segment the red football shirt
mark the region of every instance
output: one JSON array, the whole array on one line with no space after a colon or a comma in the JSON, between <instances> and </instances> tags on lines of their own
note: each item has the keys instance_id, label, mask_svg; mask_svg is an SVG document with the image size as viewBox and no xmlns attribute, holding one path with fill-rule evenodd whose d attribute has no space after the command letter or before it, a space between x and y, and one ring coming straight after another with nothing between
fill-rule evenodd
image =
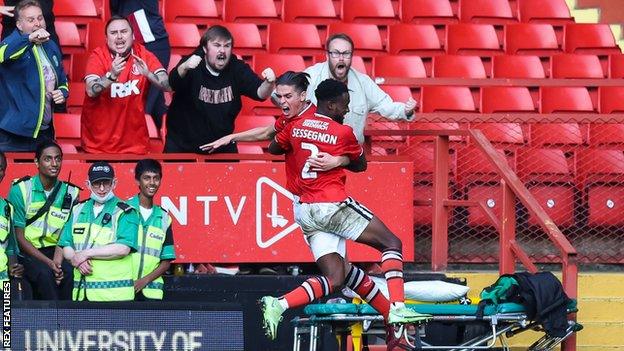
<instances>
[{"instance_id":1,"label":"red football shirt","mask_svg":"<svg viewBox=\"0 0 624 351\"><path fill-rule=\"evenodd\" d=\"M311 155L315 155L319 152L325 152L335 156L346 156L352 161L357 160L364 150L358 143L351 127L338 123L323 115L315 114L316 115L302 117L287 124L285 128L277 134L276 141L286 152L286 157L294 158L291 162L286 164L288 177L294 177L296 186L300 189L300 201L306 203L333 202L340 202L347 198L345 186L346 176L344 169L340 167L324 172L313 172L306 161Z\"/></svg>"},{"instance_id":2,"label":"red football shirt","mask_svg":"<svg viewBox=\"0 0 624 351\"><path fill-rule=\"evenodd\" d=\"M83 149L90 153L125 153L144 154L149 152L149 137L145 117L144 103L148 93L149 81L146 77L140 74L138 68L134 66L135 61L134 57L129 56L125 67L115 82L98 96L93 99L85 95L81 119L81 136ZM85 80L91 77L103 77L111 68L113 57L106 46L95 49L88 59L86 70ZM150 71L156 73L164 69L156 57L136 42L133 47L133 53L145 61Z\"/></svg>"}]
</instances>

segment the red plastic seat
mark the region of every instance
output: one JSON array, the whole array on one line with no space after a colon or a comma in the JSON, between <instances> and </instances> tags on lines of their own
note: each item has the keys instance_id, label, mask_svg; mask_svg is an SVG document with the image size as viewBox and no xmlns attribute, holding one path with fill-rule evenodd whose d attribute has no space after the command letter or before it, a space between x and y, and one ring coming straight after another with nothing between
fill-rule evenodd
<instances>
[{"instance_id":1,"label":"red plastic seat","mask_svg":"<svg viewBox=\"0 0 624 351\"><path fill-rule=\"evenodd\" d=\"M598 79L605 78L599 58L595 55L579 54L560 54L551 56L551 74L552 78L593 78Z\"/></svg>"},{"instance_id":2,"label":"red plastic seat","mask_svg":"<svg viewBox=\"0 0 624 351\"><path fill-rule=\"evenodd\" d=\"M223 19L227 22L244 22L258 24L266 24L279 21L279 18L273 0L224 0L223 7Z\"/></svg>"},{"instance_id":3,"label":"red plastic seat","mask_svg":"<svg viewBox=\"0 0 624 351\"><path fill-rule=\"evenodd\" d=\"M350 36L354 43L356 53L361 56L375 56L379 54L385 53L382 42L381 36L378 27L372 24L339 23L333 23L328 26L328 35L339 33L344 33Z\"/></svg>"},{"instance_id":4,"label":"red plastic seat","mask_svg":"<svg viewBox=\"0 0 624 351\"><path fill-rule=\"evenodd\" d=\"M599 101L598 110L599 113L624 113L624 86L606 86L602 87L599 87L598 92Z\"/></svg>"},{"instance_id":5,"label":"red plastic seat","mask_svg":"<svg viewBox=\"0 0 624 351\"><path fill-rule=\"evenodd\" d=\"M564 27L564 37L563 48L565 52L572 53L581 53L601 55L605 55L617 53L621 53L620 49L617 45L613 34L608 24L569 24Z\"/></svg>"},{"instance_id":6,"label":"red plastic seat","mask_svg":"<svg viewBox=\"0 0 624 351\"><path fill-rule=\"evenodd\" d=\"M428 56L439 55L444 53L434 26L425 24L420 25L416 24L398 24L389 26L388 33L388 52L391 54L409 54L423 56Z\"/></svg>"},{"instance_id":7,"label":"red plastic seat","mask_svg":"<svg viewBox=\"0 0 624 351\"><path fill-rule=\"evenodd\" d=\"M609 58L609 78L624 78L624 55L620 54L616 54L614 55L610 55Z\"/></svg>"},{"instance_id":8,"label":"red plastic seat","mask_svg":"<svg viewBox=\"0 0 624 351\"><path fill-rule=\"evenodd\" d=\"M66 143L59 143L59 145L63 154L76 154L79 152L78 151L75 145ZM63 160L64 163L77 163L80 161L76 160Z\"/></svg>"},{"instance_id":9,"label":"red plastic seat","mask_svg":"<svg viewBox=\"0 0 624 351\"><path fill-rule=\"evenodd\" d=\"M253 115L239 115L235 120L235 125L234 132L236 133L259 127L265 127L270 125L274 125L275 121L275 117L271 116Z\"/></svg>"},{"instance_id":10,"label":"red plastic seat","mask_svg":"<svg viewBox=\"0 0 624 351\"><path fill-rule=\"evenodd\" d=\"M480 104L482 113L497 113L520 112L527 112L529 113L536 112L533 100L527 87L481 87Z\"/></svg>"},{"instance_id":11,"label":"red plastic seat","mask_svg":"<svg viewBox=\"0 0 624 351\"><path fill-rule=\"evenodd\" d=\"M282 18L284 22L292 22L316 24L326 24L339 21L340 20L337 15L335 9L331 0L299 1L301 0L282 0Z\"/></svg>"},{"instance_id":12,"label":"red plastic seat","mask_svg":"<svg viewBox=\"0 0 624 351\"><path fill-rule=\"evenodd\" d=\"M528 189L556 225L566 227L574 224L574 194L573 179L568 162L563 151L558 149L543 149L527 148L517 150L517 173L521 180L526 183ZM529 225L535 225L539 224L534 216L529 216Z\"/></svg>"},{"instance_id":13,"label":"red plastic seat","mask_svg":"<svg viewBox=\"0 0 624 351\"><path fill-rule=\"evenodd\" d=\"M540 88L540 113L573 112L595 112L592 101L587 88L583 87L550 87L544 86Z\"/></svg>"},{"instance_id":14,"label":"red plastic seat","mask_svg":"<svg viewBox=\"0 0 624 351\"><path fill-rule=\"evenodd\" d=\"M160 136L157 128L152 118L149 114L145 114L145 119L147 127L149 137L150 149L150 153L162 153L164 145L163 140Z\"/></svg>"},{"instance_id":15,"label":"red plastic seat","mask_svg":"<svg viewBox=\"0 0 624 351\"><path fill-rule=\"evenodd\" d=\"M183 22L199 24L205 24L210 21L219 20L220 17L216 6L214 0L204 0L200 1L192 0L164 0L164 18L165 22Z\"/></svg>"},{"instance_id":16,"label":"red plastic seat","mask_svg":"<svg viewBox=\"0 0 624 351\"><path fill-rule=\"evenodd\" d=\"M263 46L259 29L255 24L249 23L227 23L223 25L231 32L234 39L234 52L241 55L252 55L258 53L267 52Z\"/></svg>"},{"instance_id":17,"label":"red plastic seat","mask_svg":"<svg viewBox=\"0 0 624 351\"><path fill-rule=\"evenodd\" d=\"M379 87L391 97L393 101L404 102L408 100L411 96L413 99L413 95L409 86L387 85L382 85Z\"/></svg>"},{"instance_id":18,"label":"red plastic seat","mask_svg":"<svg viewBox=\"0 0 624 351\"><path fill-rule=\"evenodd\" d=\"M385 55L381 56L377 56L373 58L373 76L378 77L394 77L417 78L426 78L426 71L422 59L418 56L408 56L404 55L396 56Z\"/></svg>"},{"instance_id":19,"label":"red plastic seat","mask_svg":"<svg viewBox=\"0 0 624 351\"><path fill-rule=\"evenodd\" d=\"M87 27L86 42L86 49L87 53L89 53L98 47L106 45L106 38L104 22L97 21L95 22L90 22Z\"/></svg>"},{"instance_id":20,"label":"red plastic seat","mask_svg":"<svg viewBox=\"0 0 624 351\"><path fill-rule=\"evenodd\" d=\"M409 129L414 130L455 130L460 129L460 125L455 122L413 122L408 124ZM433 136L409 136L409 145L416 144L422 142L427 142L434 141L436 137L432 135ZM449 141L454 142L461 142L464 138L461 136L453 135L449 137Z\"/></svg>"},{"instance_id":21,"label":"red plastic seat","mask_svg":"<svg viewBox=\"0 0 624 351\"><path fill-rule=\"evenodd\" d=\"M546 77L543 66L538 56L503 55L492 57L492 78L544 78Z\"/></svg>"},{"instance_id":22,"label":"red plastic seat","mask_svg":"<svg viewBox=\"0 0 624 351\"><path fill-rule=\"evenodd\" d=\"M77 25L73 22L55 21L55 29L58 35L60 43L63 53L67 54L80 53L85 52L85 48L81 40Z\"/></svg>"},{"instance_id":23,"label":"red plastic seat","mask_svg":"<svg viewBox=\"0 0 624 351\"><path fill-rule=\"evenodd\" d=\"M79 146L81 142L80 114L54 113L53 120L56 140L59 142L70 144L77 146Z\"/></svg>"},{"instance_id":24,"label":"red plastic seat","mask_svg":"<svg viewBox=\"0 0 624 351\"><path fill-rule=\"evenodd\" d=\"M268 99L264 101L257 101L249 98L245 96L241 97L242 105L241 115L263 115L278 116L282 114L282 112L280 108L276 106Z\"/></svg>"},{"instance_id":25,"label":"red plastic seat","mask_svg":"<svg viewBox=\"0 0 624 351\"><path fill-rule=\"evenodd\" d=\"M521 22L547 23L552 24L564 24L574 22L574 18L570 14L570 10L567 5L565 0L518 0L518 17Z\"/></svg>"},{"instance_id":26,"label":"red plastic seat","mask_svg":"<svg viewBox=\"0 0 624 351\"><path fill-rule=\"evenodd\" d=\"M470 129L479 129L491 143L509 145L520 145L524 144L524 138L522 128L519 123L470 123Z\"/></svg>"},{"instance_id":27,"label":"red plastic seat","mask_svg":"<svg viewBox=\"0 0 624 351\"><path fill-rule=\"evenodd\" d=\"M319 54L323 52L321 40L315 25L311 24L297 23L273 23L269 25L267 43L268 52L273 53L309 55Z\"/></svg>"},{"instance_id":28,"label":"red plastic seat","mask_svg":"<svg viewBox=\"0 0 624 351\"><path fill-rule=\"evenodd\" d=\"M502 54L501 46L499 42L493 25L483 24L452 24L447 26L447 32L446 45L448 54L457 54L470 55L489 56Z\"/></svg>"},{"instance_id":29,"label":"red plastic seat","mask_svg":"<svg viewBox=\"0 0 624 351\"><path fill-rule=\"evenodd\" d=\"M395 14L391 0L342 0L342 11L341 16L344 22L369 23L378 25L383 24L390 24L398 22L398 19Z\"/></svg>"},{"instance_id":30,"label":"red plastic seat","mask_svg":"<svg viewBox=\"0 0 624 351\"><path fill-rule=\"evenodd\" d=\"M472 78L483 79L487 78L484 66L479 56L449 55L442 55L433 57L432 72L432 76L436 78Z\"/></svg>"},{"instance_id":31,"label":"red plastic seat","mask_svg":"<svg viewBox=\"0 0 624 351\"><path fill-rule=\"evenodd\" d=\"M529 139L532 146L540 147L547 146L563 146L568 145L577 146L583 144L583 137L580 129L578 123L534 123L530 125Z\"/></svg>"},{"instance_id":32,"label":"red plastic seat","mask_svg":"<svg viewBox=\"0 0 624 351\"><path fill-rule=\"evenodd\" d=\"M476 108L473 97L468 87L462 86L423 86L421 92L421 106L422 112L476 112Z\"/></svg>"},{"instance_id":33,"label":"red plastic seat","mask_svg":"<svg viewBox=\"0 0 624 351\"><path fill-rule=\"evenodd\" d=\"M508 0L459 0L459 17L462 22L497 24L501 24L513 22L517 21L513 16Z\"/></svg>"},{"instance_id":34,"label":"red plastic seat","mask_svg":"<svg viewBox=\"0 0 624 351\"><path fill-rule=\"evenodd\" d=\"M55 24L59 21L63 21L72 22L76 24L84 24L93 21L101 20L95 5L92 0L82 0L78 1L74 0L54 0L53 12L56 19Z\"/></svg>"},{"instance_id":35,"label":"red plastic seat","mask_svg":"<svg viewBox=\"0 0 624 351\"><path fill-rule=\"evenodd\" d=\"M588 129L588 142L590 146L601 146L610 145L622 148L624 145L624 124L618 123L590 123Z\"/></svg>"},{"instance_id":36,"label":"red plastic seat","mask_svg":"<svg viewBox=\"0 0 624 351\"><path fill-rule=\"evenodd\" d=\"M277 76L282 74L287 71L293 71L298 72L303 71L306 67L303 57L299 55L275 54L256 54L253 58L253 67L255 72L260 73L266 68L271 67Z\"/></svg>"},{"instance_id":37,"label":"red plastic seat","mask_svg":"<svg viewBox=\"0 0 624 351\"><path fill-rule=\"evenodd\" d=\"M85 93L85 82L71 82L69 87L70 89L70 93L67 99L66 105L69 113L77 114L80 115L84 103Z\"/></svg>"},{"instance_id":38,"label":"red plastic seat","mask_svg":"<svg viewBox=\"0 0 624 351\"><path fill-rule=\"evenodd\" d=\"M169 72L176 67L181 60L182 58L182 56L178 54L172 54L170 55L169 64L167 70Z\"/></svg>"},{"instance_id":39,"label":"red plastic seat","mask_svg":"<svg viewBox=\"0 0 624 351\"><path fill-rule=\"evenodd\" d=\"M240 154L263 154L263 150L261 146L252 144L243 143L239 143L237 146L238 152Z\"/></svg>"},{"instance_id":40,"label":"red plastic seat","mask_svg":"<svg viewBox=\"0 0 624 351\"><path fill-rule=\"evenodd\" d=\"M520 24L510 24L505 26L505 35L504 40L505 52L508 54L525 54L542 56L546 56L561 52L558 43L554 28L548 24L530 24L522 23Z\"/></svg>"},{"instance_id":41,"label":"red plastic seat","mask_svg":"<svg viewBox=\"0 0 624 351\"><path fill-rule=\"evenodd\" d=\"M80 82L84 80L85 75L86 67L90 53L77 53L71 55L71 70L68 72L70 81L73 82Z\"/></svg>"},{"instance_id":42,"label":"red plastic seat","mask_svg":"<svg viewBox=\"0 0 624 351\"><path fill-rule=\"evenodd\" d=\"M189 54L196 48L197 48L200 42L200 35L197 27L195 24L187 23L165 23L166 29L168 33L172 53L175 53L185 55Z\"/></svg>"},{"instance_id":43,"label":"red plastic seat","mask_svg":"<svg viewBox=\"0 0 624 351\"><path fill-rule=\"evenodd\" d=\"M454 14L450 2L447 0L437 0L433 1L429 0L400 0L399 13L402 22L409 23L438 24L446 24L458 22L458 18Z\"/></svg>"}]
</instances>

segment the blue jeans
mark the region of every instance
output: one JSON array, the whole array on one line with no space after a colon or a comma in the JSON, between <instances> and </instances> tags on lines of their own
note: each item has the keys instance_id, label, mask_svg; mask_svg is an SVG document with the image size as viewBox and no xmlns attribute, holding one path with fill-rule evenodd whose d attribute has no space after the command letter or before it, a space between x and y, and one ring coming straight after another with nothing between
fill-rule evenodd
<instances>
[{"instance_id":1,"label":"blue jeans","mask_svg":"<svg viewBox=\"0 0 624 351\"><path fill-rule=\"evenodd\" d=\"M38 143L45 140L54 140L54 129L50 124L49 128L40 131L37 138L27 137L11 133L4 130L0 129L0 151L7 152L34 152Z\"/></svg>"}]
</instances>

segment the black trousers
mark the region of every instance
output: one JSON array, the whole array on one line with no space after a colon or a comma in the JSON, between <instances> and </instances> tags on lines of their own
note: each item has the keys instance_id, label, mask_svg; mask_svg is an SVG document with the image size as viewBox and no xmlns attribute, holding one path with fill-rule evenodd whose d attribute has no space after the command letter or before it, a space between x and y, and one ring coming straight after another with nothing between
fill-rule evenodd
<instances>
[{"instance_id":1,"label":"black trousers","mask_svg":"<svg viewBox=\"0 0 624 351\"><path fill-rule=\"evenodd\" d=\"M26 279L28 280L32 288L33 298L37 300L71 300L73 285L73 268L67 260L62 261L63 278L60 284L57 285L53 271L44 263L39 260L28 255L24 254L19 260L24 266ZM55 246L38 249L40 252L50 259L54 259Z\"/></svg>"}]
</instances>

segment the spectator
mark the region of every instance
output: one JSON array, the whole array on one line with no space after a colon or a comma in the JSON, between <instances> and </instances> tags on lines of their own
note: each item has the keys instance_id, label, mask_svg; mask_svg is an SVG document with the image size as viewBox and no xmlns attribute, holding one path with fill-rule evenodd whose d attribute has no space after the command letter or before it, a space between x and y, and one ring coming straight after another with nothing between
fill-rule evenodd
<instances>
[{"instance_id":1,"label":"spectator","mask_svg":"<svg viewBox=\"0 0 624 351\"><path fill-rule=\"evenodd\" d=\"M201 153L200 145L214 141L234 131L234 121L241 109L241 96L246 96L256 100L263 100L270 96L275 78L275 74L269 67L261 73L264 81L257 76L247 64L232 55L233 38L230 32L224 26L216 25L209 28L202 36L201 44L204 57L197 55L199 50L188 57L183 58L175 69L170 72L170 82L174 93L167 120L167 137L165 145L165 152L182 152ZM237 147L234 144L218 149L217 152L237 152Z\"/></svg>"},{"instance_id":2,"label":"spectator","mask_svg":"<svg viewBox=\"0 0 624 351\"><path fill-rule=\"evenodd\" d=\"M26 176L14 182L10 189L9 200L14 208L12 217L17 239L23 256L21 260L26 270L26 277L29 281L33 289L33 294L36 299L49 300L69 300L71 296L72 282L72 269L70 263L63 260L62 250L57 247L58 239L62 229L69 218L73 206L78 200L79 188L72 184L58 179L61 170L63 154L59 145L51 141L45 141L37 146L34 160L39 173L34 177Z\"/></svg>"},{"instance_id":3,"label":"spectator","mask_svg":"<svg viewBox=\"0 0 624 351\"><path fill-rule=\"evenodd\" d=\"M38 141L55 138L52 124L53 104L63 104L68 95L67 79L62 64L62 56L58 47L50 38L50 34L46 29L46 25L39 2L33 0L22 0L15 8L17 29L0 43L0 151L34 151Z\"/></svg>"},{"instance_id":4,"label":"spectator","mask_svg":"<svg viewBox=\"0 0 624 351\"><path fill-rule=\"evenodd\" d=\"M0 282L4 282L9 280L9 277L19 278L23 277L24 269L23 265L19 264L16 257L18 252L17 243L13 229L13 224L11 220L11 208L9 202L1 197L0 198ZM0 183L4 178L7 165L7 160L5 154L0 151Z\"/></svg>"},{"instance_id":5,"label":"spectator","mask_svg":"<svg viewBox=\"0 0 624 351\"><path fill-rule=\"evenodd\" d=\"M153 54L148 51L141 45L134 42L132 29L128 20L114 15L106 24L105 33L107 41L106 45L95 49L88 59L85 76L86 94L81 119L82 148L89 153L123 153L146 154L149 150L149 137L145 117L144 103L147 96L148 86L152 84L162 90L170 90L167 73Z\"/></svg>"},{"instance_id":6,"label":"spectator","mask_svg":"<svg viewBox=\"0 0 624 351\"><path fill-rule=\"evenodd\" d=\"M13 11L15 6L21 1L19 0L4 0L4 6L0 6L0 12L3 16L2 21L2 29L1 38L4 39L14 31L16 27L16 20L14 16L16 12ZM50 34L50 39L56 43L60 49L60 42L54 26L55 21L55 17L53 12L54 2L53 0L37 0L42 10L42 11L46 25L46 29Z\"/></svg>"},{"instance_id":7,"label":"spectator","mask_svg":"<svg viewBox=\"0 0 624 351\"><path fill-rule=\"evenodd\" d=\"M414 110L418 104L411 98L404 103L393 102L390 96L383 91L370 77L351 68L351 63L354 50L353 40L345 34L333 34L326 40L327 56L327 61L318 63L309 67L304 71L310 75L310 85L307 91L308 99L316 105L317 101L314 92L318 85L326 79L333 78L348 85L350 97L349 111L346 116L344 123L352 127L360 144L364 142L364 129L366 125L366 119L369 113L377 113L386 118L393 120L403 119L410 121L414 119Z\"/></svg>"},{"instance_id":8,"label":"spectator","mask_svg":"<svg viewBox=\"0 0 624 351\"><path fill-rule=\"evenodd\" d=\"M74 286L72 297L74 301L129 301L135 298L133 282L131 251L136 251L139 226L139 217L134 209L114 195L116 181L113 168L106 162L94 162L89 169L87 185L91 192L90 199L75 206L68 223L64 228L59 241L66 259L70 260L74 270Z\"/></svg>"},{"instance_id":9,"label":"spectator","mask_svg":"<svg viewBox=\"0 0 624 351\"><path fill-rule=\"evenodd\" d=\"M135 41L145 46L145 48L155 55L164 68L168 68L171 52L168 35L162 17L159 13L159 2L156 0L111 0L110 3L111 14L128 18L135 34ZM145 111L151 115L158 129L160 129L162 122L162 118L166 111L164 95L156 86L150 86L145 106Z\"/></svg>"},{"instance_id":10,"label":"spectator","mask_svg":"<svg viewBox=\"0 0 624 351\"><path fill-rule=\"evenodd\" d=\"M139 246L138 251L132 254L134 271L135 300L163 300L163 280L162 275L169 269L171 262L175 257L172 227L172 220L167 211L154 204L154 198L161 184L162 174L162 167L158 161L151 159L144 159L137 162L135 169L135 179L140 192L126 202L139 213L141 228L138 233L139 237L137 241Z\"/></svg>"}]
</instances>

